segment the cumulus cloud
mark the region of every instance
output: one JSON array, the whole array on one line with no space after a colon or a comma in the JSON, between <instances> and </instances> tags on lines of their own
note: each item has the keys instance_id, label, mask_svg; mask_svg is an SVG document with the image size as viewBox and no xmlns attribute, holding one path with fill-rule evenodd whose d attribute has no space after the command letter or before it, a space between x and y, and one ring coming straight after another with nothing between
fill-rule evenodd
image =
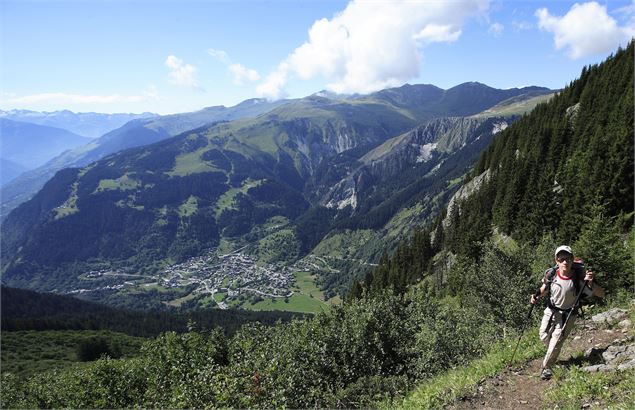
<instances>
[{"instance_id":1,"label":"cumulus cloud","mask_svg":"<svg viewBox=\"0 0 635 410\"><path fill-rule=\"evenodd\" d=\"M230 64L228 68L229 68L230 72L234 75L234 83L238 85L242 85L246 82L254 82L259 80L260 76L256 70L249 69L240 64L234 63L236 64Z\"/></svg>"},{"instance_id":2,"label":"cumulus cloud","mask_svg":"<svg viewBox=\"0 0 635 410\"><path fill-rule=\"evenodd\" d=\"M291 76L306 80L321 75L330 81L326 88L339 93L366 93L401 84L420 75L420 47L435 42L454 42L461 36L462 27L468 18L484 15L489 6L489 0L460 0L448 2L379 2L364 0L352 0L346 8L331 19L322 19L315 22L309 31L307 41L296 49L258 86L257 93L272 100L285 96L284 87Z\"/></svg>"},{"instance_id":3,"label":"cumulus cloud","mask_svg":"<svg viewBox=\"0 0 635 410\"><path fill-rule=\"evenodd\" d=\"M488 32L494 36L495 37L499 37L502 33L504 31L504 27L501 23L495 22L496 23L491 24L488 30Z\"/></svg>"},{"instance_id":4,"label":"cumulus cloud","mask_svg":"<svg viewBox=\"0 0 635 410\"><path fill-rule=\"evenodd\" d=\"M277 70L271 73L267 76L266 81L258 86L257 89L258 94L272 100L278 100L287 97L288 95L284 89L284 87L288 79L289 65L285 63L281 63Z\"/></svg>"},{"instance_id":5,"label":"cumulus cloud","mask_svg":"<svg viewBox=\"0 0 635 410\"><path fill-rule=\"evenodd\" d=\"M551 15L546 7L539 9L534 13L538 20L539 28L554 35L554 44L556 49L560 50L564 49L567 55L572 59L576 59L591 55L605 53L613 50L620 44L625 45L635 34L635 27L631 25L619 26L616 20L607 13L606 7L595 2L589 2L582 4L574 4L567 14L561 17Z\"/></svg>"},{"instance_id":6,"label":"cumulus cloud","mask_svg":"<svg viewBox=\"0 0 635 410\"><path fill-rule=\"evenodd\" d=\"M234 78L233 81L235 85L242 85L246 82L250 82L252 83L257 81L261 78L259 74L256 70L248 68L241 64L232 62L227 52L211 48L206 51L216 59L227 66L228 69Z\"/></svg>"},{"instance_id":7,"label":"cumulus cloud","mask_svg":"<svg viewBox=\"0 0 635 410\"><path fill-rule=\"evenodd\" d=\"M196 88L200 88L196 76L196 67L185 63L180 59L173 55L169 55L164 64L170 69L169 76L173 84L181 86Z\"/></svg>"},{"instance_id":8,"label":"cumulus cloud","mask_svg":"<svg viewBox=\"0 0 635 410\"><path fill-rule=\"evenodd\" d=\"M417 34L413 36L413 39L422 41L426 43L439 42L452 42L457 41L463 31L457 30L451 25L428 24Z\"/></svg>"}]
</instances>

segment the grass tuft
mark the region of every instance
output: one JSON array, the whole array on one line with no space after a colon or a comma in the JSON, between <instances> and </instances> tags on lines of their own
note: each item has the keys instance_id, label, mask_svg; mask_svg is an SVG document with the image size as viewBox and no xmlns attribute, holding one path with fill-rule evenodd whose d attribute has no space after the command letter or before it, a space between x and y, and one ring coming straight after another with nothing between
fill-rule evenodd
<instances>
[{"instance_id":1,"label":"grass tuft","mask_svg":"<svg viewBox=\"0 0 635 410\"><path fill-rule=\"evenodd\" d=\"M548 407L556 407L562 409L599 408L626 409L632 409L635 402L635 369L601 373L589 373L576 366L569 369L561 368L556 371L554 375L555 384L545 394L545 402Z\"/></svg>"}]
</instances>

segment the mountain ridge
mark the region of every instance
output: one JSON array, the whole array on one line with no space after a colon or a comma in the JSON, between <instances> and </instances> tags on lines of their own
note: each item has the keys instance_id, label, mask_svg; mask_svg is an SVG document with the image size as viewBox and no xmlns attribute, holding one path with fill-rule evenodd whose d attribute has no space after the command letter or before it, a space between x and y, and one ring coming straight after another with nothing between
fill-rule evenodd
<instances>
[{"instance_id":1,"label":"mountain ridge","mask_svg":"<svg viewBox=\"0 0 635 410\"><path fill-rule=\"evenodd\" d=\"M293 221L311 211L313 183L328 184L330 179L314 180L317 170L332 158L346 158L354 151L361 155L392 136L401 134L416 123L411 117L429 118L429 113L415 111L417 107L410 113L378 99L342 101L314 96L282 105L257 117L205 125L164 140L106 156L86 167L61 171L30 201L15 209L2 226L3 254L20 253L6 264L3 280L17 279L20 286L34 286L50 290L58 283L77 282L77 277L63 273L62 264L79 273L88 269L92 260L144 270L153 269L166 258L178 261L229 241L237 242L269 241L284 247L299 242L300 249L310 250L321 237L305 242L305 229L311 229L307 222L298 225ZM406 202L385 204L389 190L360 200L365 210L354 222L345 222L349 216L346 210L337 211L337 223L328 229L368 224L366 214L379 216L375 225L384 225ZM417 172L429 173L418 167L400 189L402 197L433 187L442 191L446 183L418 177ZM443 171L444 175L462 175L465 164L449 161ZM269 234L264 228L277 218L286 221ZM457 158L473 158L474 147L457 152ZM475 106L467 114L481 112L484 104L477 94ZM454 110L465 110L469 100L460 100ZM66 232L64 241L49 241L62 232ZM342 163L352 167L356 160L353 156ZM498 92L499 100L508 99L508 93ZM296 255L298 251L290 249L279 254ZM36 251L42 247L50 250L45 254Z\"/></svg>"},{"instance_id":2,"label":"mountain ridge","mask_svg":"<svg viewBox=\"0 0 635 410\"><path fill-rule=\"evenodd\" d=\"M90 138L96 138L107 132L117 128L134 119L154 117L158 115L150 112L146 112L138 114L126 113L117 113L109 114L93 112L75 112L68 110L63 110L48 112L42 112L29 110L14 109L10 110L0 110L0 118L4 118L19 121L46 126L51 126L57 128L65 129L79 135Z\"/></svg>"},{"instance_id":3,"label":"mountain ridge","mask_svg":"<svg viewBox=\"0 0 635 410\"><path fill-rule=\"evenodd\" d=\"M260 99L251 99L232 107L217 106L205 108L191 113L133 119L122 126L105 134L86 145L60 155L42 166L23 175L12 183L2 188L0 216L3 220L13 208L33 196L58 170L68 167L84 166L105 156L121 150L151 143L165 139L192 128L199 127L207 123L218 121L224 121L250 115L255 115L267 110L267 103ZM280 101L268 107L284 104L286 101Z\"/></svg>"},{"instance_id":4,"label":"mountain ridge","mask_svg":"<svg viewBox=\"0 0 635 410\"><path fill-rule=\"evenodd\" d=\"M12 120L0 117L0 157L15 162L28 169L32 169L41 165L62 152L88 143L90 139L72 132L65 129Z\"/></svg>"}]
</instances>

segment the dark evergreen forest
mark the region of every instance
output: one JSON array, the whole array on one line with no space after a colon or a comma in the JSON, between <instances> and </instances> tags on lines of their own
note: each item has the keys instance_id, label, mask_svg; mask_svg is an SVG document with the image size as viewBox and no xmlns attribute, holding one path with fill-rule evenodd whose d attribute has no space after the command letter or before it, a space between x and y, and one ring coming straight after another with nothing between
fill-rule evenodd
<instances>
[{"instance_id":1,"label":"dark evergreen forest","mask_svg":"<svg viewBox=\"0 0 635 410\"><path fill-rule=\"evenodd\" d=\"M366 276L365 280L353 286L352 297L360 296L364 288L369 290L391 287L401 293L412 284L429 277L437 288L446 280L437 259L452 257L478 265L482 258L483 246L494 234L507 236L520 243L534 247L546 242L576 244L577 254L585 258L614 289L632 287L632 272L623 265L615 266L608 255L619 251L610 247L612 241L621 242L620 238L631 230L633 223L634 190L633 97L633 42L627 49L619 51L604 63L584 68L579 79L575 80L548 102L541 104L499 135L481 156L465 183L485 173L484 183L476 193L458 202L448 216L447 210L437 218L435 223L417 230L409 240L402 243L391 257L385 256L377 269Z\"/></svg>"},{"instance_id":2,"label":"dark evergreen forest","mask_svg":"<svg viewBox=\"0 0 635 410\"><path fill-rule=\"evenodd\" d=\"M142 337L155 337L164 332L171 331L182 333L189 330L188 324L195 323L198 330L220 329L227 335L234 334L243 324L256 322L266 325L272 325L279 322L287 322L296 317L303 317L303 315L286 312L274 311L259 312L240 310L224 310L214 309L191 311L181 311L175 308L150 311L144 310L117 309L96 303L84 301L68 296L49 294L2 286L0 299L2 312L1 327L2 331L39 330L109 330Z\"/></svg>"}]
</instances>

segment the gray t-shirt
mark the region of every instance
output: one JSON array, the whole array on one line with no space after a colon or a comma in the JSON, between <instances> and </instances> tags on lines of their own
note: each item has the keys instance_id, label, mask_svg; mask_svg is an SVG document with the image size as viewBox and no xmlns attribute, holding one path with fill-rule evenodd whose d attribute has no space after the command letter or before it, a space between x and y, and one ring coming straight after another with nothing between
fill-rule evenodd
<instances>
[{"instance_id":1,"label":"gray t-shirt","mask_svg":"<svg viewBox=\"0 0 635 410\"><path fill-rule=\"evenodd\" d=\"M565 310L570 309L573 305L577 296L577 295L574 283L574 274L570 277L562 276L559 269L555 273L550 289L550 299L552 304L559 309ZM584 285L584 280L580 280L580 288L584 287L584 291L585 295L592 295L593 291Z\"/></svg>"}]
</instances>

